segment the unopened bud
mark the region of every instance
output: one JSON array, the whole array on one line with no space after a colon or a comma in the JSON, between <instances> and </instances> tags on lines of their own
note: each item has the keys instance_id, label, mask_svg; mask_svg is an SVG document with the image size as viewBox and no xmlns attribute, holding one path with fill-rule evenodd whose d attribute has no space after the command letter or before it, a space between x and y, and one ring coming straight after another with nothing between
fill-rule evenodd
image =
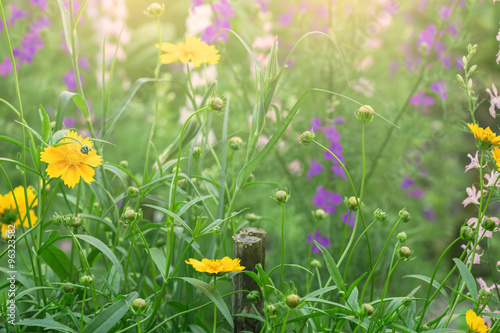
<instances>
[{"instance_id":1,"label":"unopened bud","mask_svg":"<svg viewBox=\"0 0 500 333\"><path fill-rule=\"evenodd\" d=\"M212 112L218 112L222 111L225 103L224 102L222 98L218 97L213 97L209 102L209 110Z\"/></svg>"},{"instance_id":2,"label":"unopened bud","mask_svg":"<svg viewBox=\"0 0 500 333\"><path fill-rule=\"evenodd\" d=\"M124 168L128 168L128 161L124 160L122 160L119 164L120 166Z\"/></svg>"},{"instance_id":3,"label":"unopened bud","mask_svg":"<svg viewBox=\"0 0 500 333\"><path fill-rule=\"evenodd\" d=\"M399 250L399 254L401 258L409 258L411 256L412 252L409 247L405 246L402 246Z\"/></svg>"},{"instance_id":4,"label":"unopened bud","mask_svg":"<svg viewBox=\"0 0 500 333\"><path fill-rule=\"evenodd\" d=\"M143 311L147 308L147 304L145 300L141 298L136 298L132 303L132 307L135 312L139 314L139 313L143 313Z\"/></svg>"},{"instance_id":5,"label":"unopened bud","mask_svg":"<svg viewBox=\"0 0 500 333\"><path fill-rule=\"evenodd\" d=\"M276 190L274 194L273 199L276 203L283 204L284 204L288 201L290 196L286 191L282 190Z\"/></svg>"},{"instance_id":6,"label":"unopened bud","mask_svg":"<svg viewBox=\"0 0 500 333\"><path fill-rule=\"evenodd\" d=\"M197 158L201 157L202 153L202 149L201 148L196 146L196 147L193 148L193 150L192 154L193 158Z\"/></svg>"},{"instance_id":7,"label":"unopened bud","mask_svg":"<svg viewBox=\"0 0 500 333\"><path fill-rule=\"evenodd\" d=\"M91 285L94 280L94 276L92 275L82 275L79 280L82 285L87 286Z\"/></svg>"},{"instance_id":8,"label":"unopened bud","mask_svg":"<svg viewBox=\"0 0 500 333\"><path fill-rule=\"evenodd\" d=\"M72 216L71 219L70 225L75 228L80 227L82 223L82 219L81 216L77 215L78 216Z\"/></svg>"},{"instance_id":9,"label":"unopened bud","mask_svg":"<svg viewBox=\"0 0 500 333\"><path fill-rule=\"evenodd\" d=\"M240 146L243 144L243 140L239 137L232 137L229 142L230 148L233 150L239 150Z\"/></svg>"},{"instance_id":10,"label":"unopened bud","mask_svg":"<svg viewBox=\"0 0 500 333\"><path fill-rule=\"evenodd\" d=\"M311 267L320 269L322 268L322 264L319 260L315 259L314 258L311 262Z\"/></svg>"},{"instance_id":11,"label":"unopened bud","mask_svg":"<svg viewBox=\"0 0 500 333\"><path fill-rule=\"evenodd\" d=\"M404 232L400 232L397 236L398 241L402 243L406 241L407 237L407 234Z\"/></svg>"},{"instance_id":12,"label":"unopened bud","mask_svg":"<svg viewBox=\"0 0 500 333\"><path fill-rule=\"evenodd\" d=\"M73 292L75 288L74 287L74 286L69 284L65 284L64 286L63 284L63 288L64 292L69 293Z\"/></svg>"},{"instance_id":13,"label":"unopened bud","mask_svg":"<svg viewBox=\"0 0 500 333\"><path fill-rule=\"evenodd\" d=\"M305 146L309 146L314 139L315 137L315 133L312 131L306 131L301 134L301 143L305 145Z\"/></svg>"},{"instance_id":14,"label":"unopened bud","mask_svg":"<svg viewBox=\"0 0 500 333\"><path fill-rule=\"evenodd\" d=\"M140 193L140 190L136 187L130 186L129 188L128 186L127 193L128 195L133 198L137 197Z\"/></svg>"},{"instance_id":15,"label":"unopened bud","mask_svg":"<svg viewBox=\"0 0 500 333\"><path fill-rule=\"evenodd\" d=\"M374 313L374 309L372 305L367 303L363 303L361 306L361 315L364 316L369 316L373 314Z\"/></svg>"},{"instance_id":16,"label":"unopened bud","mask_svg":"<svg viewBox=\"0 0 500 333\"><path fill-rule=\"evenodd\" d=\"M266 308L266 313L270 315L274 315L276 312L276 307L273 305L268 305Z\"/></svg>"},{"instance_id":17,"label":"unopened bud","mask_svg":"<svg viewBox=\"0 0 500 333\"><path fill-rule=\"evenodd\" d=\"M374 213L374 217L381 222L383 222L387 219L388 215L388 214L383 211L379 208L377 208L377 209Z\"/></svg>"},{"instance_id":18,"label":"unopened bud","mask_svg":"<svg viewBox=\"0 0 500 333\"><path fill-rule=\"evenodd\" d=\"M261 296L259 292L260 291L254 290L247 294L246 298L247 302L252 303L256 303L261 301Z\"/></svg>"},{"instance_id":19,"label":"unopened bud","mask_svg":"<svg viewBox=\"0 0 500 333\"><path fill-rule=\"evenodd\" d=\"M493 231L496 227L497 225L494 219L490 218L487 218L483 221L482 226L482 227L488 231Z\"/></svg>"},{"instance_id":20,"label":"unopened bud","mask_svg":"<svg viewBox=\"0 0 500 333\"><path fill-rule=\"evenodd\" d=\"M164 4L152 3L153 4L149 5L144 13L150 17L158 17L164 14Z\"/></svg>"},{"instance_id":21,"label":"unopened bud","mask_svg":"<svg viewBox=\"0 0 500 333\"><path fill-rule=\"evenodd\" d=\"M133 221L136 217L136 213L135 211L131 209L127 209L123 214L123 218L128 221Z\"/></svg>"},{"instance_id":22,"label":"unopened bud","mask_svg":"<svg viewBox=\"0 0 500 333\"><path fill-rule=\"evenodd\" d=\"M357 111L356 116L359 120L363 121L368 122L372 121L374 117L374 111L372 107L368 105L362 105Z\"/></svg>"},{"instance_id":23,"label":"unopened bud","mask_svg":"<svg viewBox=\"0 0 500 333\"><path fill-rule=\"evenodd\" d=\"M462 226L460 230L460 236L463 240L467 241L471 240L474 236L474 230L469 226Z\"/></svg>"},{"instance_id":24,"label":"unopened bud","mask_svg":"<svg viewBox=\"0 0 500 333\"><path fill-rule=\"evenodd\" d=\"M256 214L252 213L248 213L247 215L246 213L246 218L249 222L253 222L257 220L258 218L258 216Z\"/></svg>"},{"instance_id":25,"label":"unopened bud","mask_svg":"<svg viewBox=\"0 0 500 333\"><path fill-rule=\"evenodd\" d=\"M353 211L357 210L358 206L358 199L356 197L352 196L347 199L347 205L348 209Z\"/></svg>"},{"instance_id":26,"label":"unopened bud","mask_svg":"<svg viewBox=\"0 0 500 333\"><path fill-rule=\"evenodd\" d=\"M215 235L219 235L221 232L221 228L219 226L215 226L212 230Z\"/></svg>"},{"instance_id":27,"label":"unopened bud","mask_svg":"<svg viewBox=\"0 0 500 333\"><path fill-rule=\"evenodd\" d=\"M300 301L300 299L298 295L294 294L291 294L286 297L286 303L291 309L295 308L299 305Z\"/></svg>"},{"instance_id":28,"label":"unopened bud","mask_svg":"<svg viewBox=\"0 0 500 333\"><path fill-rule=\"evenodd\" d=\"M314 213L314 217L319 220L323 220L326 217L327 213L322 209L317 209Z\"/></svg>"},{"instance_id":29,"label":"unopened bud","mask_svg":"<svg viewBox=\"0 0 500 333\"><path fill-rule=\"evenodd\" d=\"M399 216L402 222L405 223L409 222L411 220L411 216L409 212L405 209L407 208L403 208L399 213Z\"/></svg>"}]
</instances>

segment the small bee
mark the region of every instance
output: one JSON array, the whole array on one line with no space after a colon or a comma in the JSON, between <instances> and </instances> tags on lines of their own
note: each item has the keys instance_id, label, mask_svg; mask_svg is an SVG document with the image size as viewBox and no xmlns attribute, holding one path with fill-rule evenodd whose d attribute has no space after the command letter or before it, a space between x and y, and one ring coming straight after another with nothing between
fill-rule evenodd
<instances>
[{"instance_id":1,"label":"small bee","mask_svg":"<svg viewBox=\"0 0 500 333\"><path fill-rule=\"evenodd\" d=\"M80 150L81 153L84 154L88 155L88 154L91 149L89 146L90 145L83 145Z\"/></svg>"}]
</instances>

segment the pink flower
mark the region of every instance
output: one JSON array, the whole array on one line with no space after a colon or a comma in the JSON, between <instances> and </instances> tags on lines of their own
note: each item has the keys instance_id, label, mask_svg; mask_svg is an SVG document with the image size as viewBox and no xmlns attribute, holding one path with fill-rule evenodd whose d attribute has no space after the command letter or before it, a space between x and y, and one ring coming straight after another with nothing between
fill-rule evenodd
<instances>
[{"instance_id":1,"label":"pink flower","mask_svg":"<svg viewBox=\"0 0 500 333\"><path fill-rule=\"evenodd\" d=\"M490 96L490 106L489 111L490 115L494 118L496 118L496 113L495 108L498 108L500 111L500 96L498 96L498 92L496 87L494 83L492 83L493 94L488 87L486 90Z\"/></svg>"},{"instance_id":2,"label":"pink flower","mask_svg":"<svg viewBox=\"0 0 500 333\"><path fill-rule=\"evenodd\" d=\"M484 185L487 187L492 187L495 183L500 175L500 173L495 170L492 170L490 174L485 174L484 176L485 180L486 178L487 184ZM500 187L500 181L498 182L497 182L495 187Z\"/></svg>"},{"instance_id":3,"label":"pink flower","mask_svg":"<svg viewBox=\"0 0 500 333\"><path fill-rule=\"evenodd\" d=\"M470 164L466 166L465 171L466 172L471 169L476 168L480 168L479 159L478 161L478 156L479 150L477 150L475 155L474 157L470 154L466 155L471 159L471 163Z\"/></svg>"},{"instance_id":4,"label":"pink flower","mask_svg":"<svg viewBox=\"0 0 500 333\"><path fill-rule=\"evenodd\" d=\"M464 206L465 208L468 204L472 203L480 205L479 204L479 200L481 196L481 193L476 191L475 187L473 184L472 187L467 187L466 191L469 196L469 197L465 199L462 203ZM482 191L485 192L485 190Z\"/></svg>"},{"instance_id":5,"label":"pink flower","mask_svg":"<svg viewBox=\"0 0 500 333\"><path fill-rule=\"evenodd\" d=\"M480 262L480 257L484 254L482 253L480 254L478 253L481 249L479 245L476 248L473 264L479 264ZM471 249L467 248L467 265L471 264L470 263L470 258L469 256L471 252ZM464 249L467 247L465 246L467 245L463 244L460 246ZM472 244L471 247L472 249Z\"/></svg>"}]
</instances>

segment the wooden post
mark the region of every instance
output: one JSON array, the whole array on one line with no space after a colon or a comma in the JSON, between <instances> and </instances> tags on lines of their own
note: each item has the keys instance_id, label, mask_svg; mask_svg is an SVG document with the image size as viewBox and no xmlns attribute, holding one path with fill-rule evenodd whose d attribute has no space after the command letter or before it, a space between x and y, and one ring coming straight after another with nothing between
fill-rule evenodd
<instances>
[{"instance_id":1,"label":"wooden post","mask_svg":"<svg viewBox=\"0 0 500 333\"><path fill-rule=\"evenodd\" d=\"M251 227L245 227L237 234L232 236L233 240L233 258L237 258L241 259L241 265L245 266L245 270L251 271L257 273L255 266L259 264L265 269L265 240L266 232L262 229ZM256 314L251 303L247 302L247 292L240 292L231 295L232 311L233 314L246 313ZM255 290L260 292L258 285L253 279L244 273L240 273L232 278L232 291L247 290L251 291ZM238 333L243 331L256 332L260 332L262 325L260 321L249 318L241 317L234 317L234 333ZM263 301L253 303L260 313L263 314Z\"/></svg>"}]
</instances>

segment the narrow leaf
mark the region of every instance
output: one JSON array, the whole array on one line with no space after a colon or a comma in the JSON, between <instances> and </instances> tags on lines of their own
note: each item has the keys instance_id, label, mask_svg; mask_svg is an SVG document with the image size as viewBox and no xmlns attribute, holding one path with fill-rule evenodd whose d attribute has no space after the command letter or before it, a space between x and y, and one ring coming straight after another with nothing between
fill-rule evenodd
<instances>
[{"instance_id":1,"label":"narrow leaf","mask_svg":"<svg viewBox=\"0 0 500 333\"><path fill-rule=\"evenodd\" d=\"M86 242L92 245L102 252L112 263L116 268L118 273L120 276L123 281L125 278L122 267L119 261L116 256L111 250L108 246L106 246L103 242L96 238L88 235L75 235L75 237L85 241Z\"/></svg>"},{"instance_id":2,"label":"narrow leaf","mask_svg":"<svg viewBox=\"0 0 500 333\"><path fill-rule=\"evenodd\" d=\"M344 292L346 292L346 290L345 285L339 270L333 258L326 248L325 248L320 244L317 241L313 240L316 245L321 251L325 260L326 265L329 272L332 278L338 289Z\"/></svg>"},{"instance_id":3,"label":"narrow leaf","mask_svg":"<svg viewBox=\"0 0 500 333\"><path fill-rule=\"evenodd\" d=\"M460 274L466 285L469 291L474 302L478 302L478 294L476 282L473 277L471 273L467 267L462 261L457 258L454 258L453 260L459 270Z\"/></svg>"},{"instance_id":4,"label":"narrow leaf","mask_svg":"<svg viewBox=\"0 0 500 333\"><path fill-rule=\"evenodd\" d=\"M123 298L110 306L100 313L83 331L83 333L99 332L106 333L116 325L129 310L129 304L133 302L138 296L138 292L133 292L125 298Z\"/></svg>"}]
</instances>

